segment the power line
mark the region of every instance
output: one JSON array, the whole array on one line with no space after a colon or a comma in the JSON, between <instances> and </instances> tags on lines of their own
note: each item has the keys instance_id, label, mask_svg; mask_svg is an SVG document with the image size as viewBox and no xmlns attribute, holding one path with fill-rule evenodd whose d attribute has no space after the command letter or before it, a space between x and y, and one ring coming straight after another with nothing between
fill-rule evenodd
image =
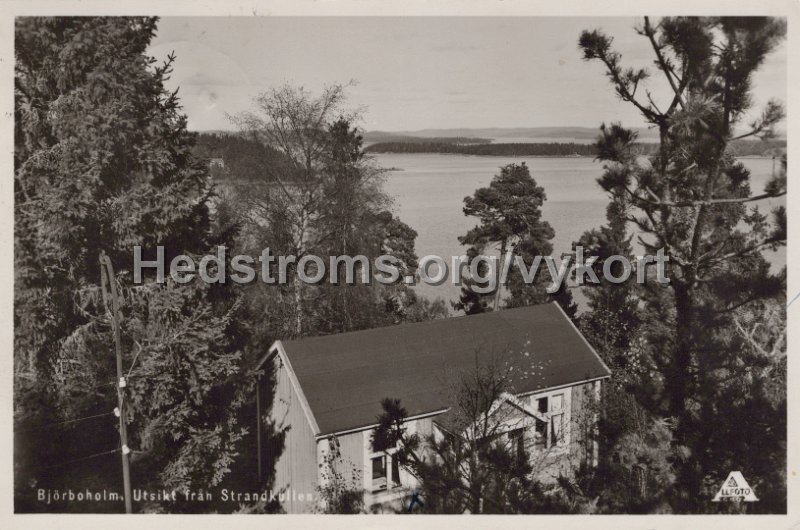
<instances>
[{"instance_id":1,"label":"power line","mask_svg":"<svg viewBox=\"0 0 800 530\"><path fill-rule=\"evenodd\" d=\"M25 470L33 470L37 471L59 467L95 458L102 456L111 454L116 453L122 450L118 448L115 449L90 455L72 460L51 465L38 467L34 466L25 466L18 469Z\"/></svg>"},{"instance_id":2,"label":"power line","mask_svg":"<svg viewBox=\"0 0 800 530\"><path fill-rule=\"evenodd\" d=\"M29 432L33 432L46 429L51 427L68 424L75 423L87 420L116 414L113 411L99 414L82 417L56 422L35 427L32 428L19 430L15 429L14 434L20 434Z\"/></svg>"},{"instance_id":3,"label":"power line","mask_svg":"<svg viewBox=\"0 0 800 530\"><path fill-rule=\"evenodd\" d=\"M128 372L125 378L129 378L133 369L137 359L143 348L140 345L139 348L137 352L134 357Z\"/></svg>"},{"instance_id":4,"label":"power line","mask_svg":"<svg viewBox=\"0 0 800 530\"><path fill-rule=\"evenodd\" d=\"M793 304L799 297L800 299L800 293L799 293L787 304L787 308Z\"/></svg>"}]
</instances>

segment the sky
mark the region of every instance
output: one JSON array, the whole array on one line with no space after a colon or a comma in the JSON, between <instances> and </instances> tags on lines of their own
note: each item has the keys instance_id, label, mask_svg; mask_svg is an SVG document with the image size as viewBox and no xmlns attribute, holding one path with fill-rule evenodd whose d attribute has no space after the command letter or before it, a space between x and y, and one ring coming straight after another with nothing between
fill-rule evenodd
<instances>
[{"instance_id":1,"label":"sky","mask_svg":"<svg viewBox=\"0 0 800 530\"><path fill-rule=\"evenodd\" d=\"M647 39L636 34L633 27L642 20L633 18L525 17L390 17L163 17L148 53L161 60L173 51L177 59L168 87L177 89L191 130L235 129L228 116L250 109L253 97L267 89L287 83L318 93L326 84L356 82L348 91L348 104L362 109L361 125L365 130L410 131L426 128L456 128L570 126L597 127L601 122L619 121L630 127L646 125L635 110L616 96L599 63L583 61L576 42L582 29L601 29L614 38L614 47L622 54L624 66L652 66L653 55ZM787 51L785 43L773 51L754 79L754 110L773 97L786 102ZM656 102L668 99L668 84L653 68L649 86Z\"/></svg>"}]
</instances>

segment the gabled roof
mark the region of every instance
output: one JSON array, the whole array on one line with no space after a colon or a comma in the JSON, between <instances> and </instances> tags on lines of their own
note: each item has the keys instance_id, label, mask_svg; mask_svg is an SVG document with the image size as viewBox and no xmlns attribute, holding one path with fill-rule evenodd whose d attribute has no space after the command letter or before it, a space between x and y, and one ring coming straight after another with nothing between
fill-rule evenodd
<instances>
[{"instance_id":1,"label":"gabled roof","mask_svg":"<svg viewBox=\"0 0 800 530\"><path fill-rule=\"evenodd\" d=\"M477 359L484 363L499 356L512 367L514 393L518 395L609 377L610 371L557 304L552 303L466 316L288 341L280 344L319 429L318 436L373 426L382 411L380 401L386 397L399 399L411 417L440 412L448 407L445 382L447 375L475 369Z\"/></svg>"},{"instance_id":2,"label":"gabled roof","mask_svg":"<svg viewBox=\"0 0 800 530\"><path fill-rule=\"evenodd\" d=\"M543 414L529 406L526 402L520 399L516 396L508 393L503 393L495 403L489 408L488 415L490 418L504 409L508 410L510 408L538 421L547 422L547 418ZM433 421L439 427L452 434L462 432L473 425L465 424L466 421L472 418L465 418L452 408L435 416ZM498 423L508 416L500 415Z\"/></svg>"}]
</instances>

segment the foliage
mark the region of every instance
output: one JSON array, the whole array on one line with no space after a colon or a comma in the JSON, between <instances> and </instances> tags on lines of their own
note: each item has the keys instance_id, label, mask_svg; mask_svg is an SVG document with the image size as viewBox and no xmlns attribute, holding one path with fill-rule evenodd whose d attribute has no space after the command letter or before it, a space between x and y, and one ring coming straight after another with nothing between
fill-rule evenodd
<instances>
[{"instance_id":1,"label":"foliage","mask_svg":"<svg viewBox=\"0 0 800 530\"><path fill-rule=\"evenodd\" d=\"M487 142L448 142L421 138L414 141L383 141L370 145L366 151L370 153L439 153L484 156L544 156L555 157L594 156L595 152L594 147L590 144L566 143L499 143L495 144Z\"/></svg>"},{"instance_id":2,"label":"foliage","mask_svg":"<svg viewBox=\"0 0 800 530\"><path fill-rule=\"evenodd\" d=\"M383 254L395 257L401 277L415 274L417 265L414 243L416 232L389 212L391 201L382 188L382 170L364 153L362 137L351 123L358 115L345 109L345 85L332 85L316 96L303 89L287 86L262 93L254 101L255 110L238 115L235 119L245 137L253 139L275 153L279 162L263 166L259 177L234 188L230 196L239 211L237 221L242 228L238 251L256 254L268 246L277 255L295 255L298 260L307 255L322 256L326 263L329 256L365 256L371 261ZM392 324L400 321L436 318L447 315L443 304L420 299L400 281L390 286L361 282L331 282L331 270L327 270L318 285L308 285L300 281L295 267L290 267L289 283L283 286L251 285L245 289L249 307L256 314L268 311L275 316L270 329L263 331L270 339L340 332ZM344 267L339 266L340 278L344 275Z\"/></svg>"},{"instance_id":3,"label":"foliage","mask_svg":"<svg viewBox=\"0 0 800 530\"><path fill-rule=\"evenodd\" d=\"M273 164L280 155L257 140L239 134L225 133L199 133L193 153L195 157L201 160L208 161L215 158L222 159L224 166L214 178L219 181L236 181L240 180L249 181L257 180L263 176L264 168Z\"/></svg>"},{"instance_id":4,"label":"foliage","mask_svg":"<svg viewBox=\"0 0 800 530\"><path fill-rule=\"evenodd\" d=\"M449 409L437 418L433 431L429 434L409 433L406 424L408 413L399 400L387 398L382 401L383 412L372 435L372 449L377 452L397 448L393 456L419 482L425 513L560 513L584 508L561 498L559 486L542 484L536 476L547 466L547 454L536 454L531 438L516 439L508 433L509 425L524 425L517 409L505 402L511 393L511 367L499 355L486 362L477 361L473 369L451 375L446 382Z\"/></svg>"},{"instance_id":5,"label":"foliage","mask_svg":"<svg viewBox=\"0 0 800 530\"><path fill-rule=\"evenodd\" d=\"M622 367L625 363L628 350L637 334L640 323L636 275L632 274L628 281L618 284L602 281L598 284L586 283L583 292L587 299L589 310L582 315L580 321L582 330L594 347L600 352L607 364L613 367ZM625 217L625 205L616 200L612 200L606 209L607 225L586 231L574 245L583 247L584 256L594 256L598 258L592 267L598 278L602 278L602 271L607 259L613 256L625 256L631 263L635 263L631 241L633 236L628 233ZM611 263L610 272L615 277L620 277L622 264L618 262ZM653 278L651 274L645 278Z\"/></svg>"},{"instance_id":6,"label":"foliage","mask_svg":"<svg viewBox=\"0 0 800 530\"><path fill-rule=\"evenodd\" d=\"M509 164L500 168L500 173L495 176L488 187L477 189L473 195L464 199L464 215L475 217L481 222L458 240L463 245L469 245L467 255L470 265L479 256L497 250L499 257L492 271L490 266L484 262L478 262L478 269L485 282L473 277L465 280L460 301L453 306L469 314L498 309L503 288L497 287L501 282L507 251L511 251L511 259L515 261L521 259L529 269L537 256L549 256L552 252L551 241L556 234L549 223L541 218L541 208L546 198L545 192L531 176L527 166L524 162L520 164ZM510 268L505 284L510 296L504 301L507 307L532 305L547 301L546 283L550 282L545 266L541 266L532 281L525 281L515 262ZM562 288L557 293L557 299L573 316L575 312L569 292ZM479 292L476 288L477 284L485 291L491 286L492 272L494 277L494 289L488 292ZM490 308L489 297L494 300Z\"/></svg>"},{"instance_id":7,"label":"foliage","mask_svg":"<svg viewBox=\"0 0 800 530\"><path fill-rule=\"evenodd\" d=\"M376 131L370 131L365 134L365 141L373 144L416 143L421 143L460 144L488 144L493 141L488 138L457 136L425 137L412 136Z\"/></svg>"},{"instance_id":8,"label":"foliage","mask_svg":"<svg viewBox=\"0 0 800 530\"><path fill-rule=\"evenodd\" d=\"M780 104L772 100L743 134L735 130L750 108L751 76L785 35L785 21L766 18L719 18L667 17L654 24L647 16L638 31L652 51L659 76L671 89L667 102L656 102L644 87L651 77L649 70L624 68L621 55L612 48L612 39L599 31L584 31L578 40L585 59L601 62L616 92L660 132L659 148L644 163L635 151L635 134L619 125L605 126L595 148L606 169L598 184L608 192L620 220L631 224L640 234L639 241L647 255L662 247L669 256L668 288L646 285L635 297L641 310L641 348L648 371L636 393L658 426L668 418L675 422L672 441L677 479L670 505L677 512L714 511L726 508L710 503L712 491L731 469L741 469L754 459L752 453L729 439L718 439L718 433L731 433L765 414L780 425L781 403L764 406L756 387L737 386L743 400L731 399L729 380L749 361L736 325L737 310L748 310L770 299L782 300L786 274L773 274L762 252L785 244L785 209L775 208L771 220L752 202L786 195L785 176L777 175L762 194L751 193L748 170L735 158L734 142L750 137L770 138L784 113ZM780 475L779 464L785 461L785 436L776 433L750 472L752 476ZM781 511L779 502L753 508ZM618 294L625 309L629 291ZM622 316L623 321L635 324L638 320ZM624 342L611 345L618 348L626 349ZM603 234L589 235L599 241Z\"/></svg>"},{"instance_id":9,"label":"foliage","mask_svg":"<svg viewBox=\"0 0 800 530\"><path fill-rule=\"evenodd\" d=\"M242 318L250 327L246 364L255 362L275 339L329 334L448 316L443 301L430 301L418 296L403 284L385 285L373 282L332 282L328 257L365 255L372 263L379 255L391 255L402 276L415 274L418 260L413 246L417 233L390 212L391 202L383 190L382 171L364 152L362 137L352 123L357 116L345 108L345 86L332 85L318 95L287 85L263 93L254 100L254 110L234 117L241 133L218 141L219 151L205 151L211 155L223 155L227 174L215 202L219 231L235 233L232 253L259 256L264 248L269 248L273 256L321 256L327 269L320 282L312 285L299 281L296 266L289 265L286 284L265 284L260 270L255 282L236 287L243 299ZM321 510L339 512L360 511L358 494L342 482L341 462L329 461L328 480L320 492L325 501ZM263 437L270 441L270 455L280 455L284 450L285 426L272 424L267 417ZM244 160L224 158L240 151L254 152L254 157ZM269 270L271 277L279 276L274 262ZM308 266L306 272L313 277L317 268ZM346 274L343 265L338 270L340 279ZM270 473L275 461L265 463ZM266 416L270 406L268 402L263 408ZM361 277L358 267L354 272L357 279Z\"/></svg>"},{"instance_id":10,"label":"foliage","mask_svg":"<svg viewBox=\"0 0 800 530\"><path fill-rule=\"evenodd\" d=\"M477 142L478 139L459 139L409 138L385 140L371 144L365 150L369 153L402 153L406 154L423 153L437 153L482 156L511 156L518 157L529 156L552 157L597 157L597 148L594 144L572 143L502 143L493 144L488 141ZM743 139L731 141L731 149L738 156L749 156L766 157L779 156L786 151L786 141L775 139L760 141ZM633 147L639 155L651 155L657 150L657 144L646 142L636 142Z\"/></svg>"},{"instance_id":11,"label":"foliage","mask_svg":"<svg viewBox=\"0 0 800 530\"><path fill-rule=\"evenodd\" d=\"M168 259L177 254L204 254L219 238L210 225L207 202L210 194L204 170L192 161L193 136L187 131L177 95L164 89L173 58L159 66L144 53L156 29L156 18L21 18L16 20L15 114L15 426L21 434L15 479L18 485L37 484L43 487L65 487L77 471L97 470L96 480L111 491L119 490L119 455L111 455L113 467L87 462L65 465L72 460L119 446L113 416L78 429L46 425L113 410L117 400L110 322L99 293L99 252L106 251L117 269L116 281L122 292L124 366L130 378L126 393L134 487L207 488L219 483L229 470L243 432L236 418L244 393L237 340L244 335L235 318L237 304L225 289L200 285L156 285L149 276L141 286L131 285L133 247L141 244L145 260L154 258L156 245L164 245ZM24 432L48 428L50 442L33 444Z\"/></svg>"},{"instance_id":12,"label":"foliage","mask_svg":"<svg viewBox=\"0 0 800 530\"><path fill-rule=\"evenodd\" d=\"M317 509L320 513L333 514L355 514L364 512L364 493L361 478L361 469L351 462L345 462L339 450L338 441L334 436L329 442L329 450L325 453L321 464L320 483L317 487L319 502Z\"/></svg>"}]
</instances>

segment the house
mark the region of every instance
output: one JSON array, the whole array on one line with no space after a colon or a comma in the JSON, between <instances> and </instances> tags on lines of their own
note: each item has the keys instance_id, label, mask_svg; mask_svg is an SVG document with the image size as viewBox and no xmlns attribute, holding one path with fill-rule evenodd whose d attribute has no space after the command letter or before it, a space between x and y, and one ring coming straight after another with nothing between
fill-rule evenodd
<instances>
[{"instance_id":1,"label":"house","mask_svg":"<svg viewBox=\"0 0 800 530\"><path fill-rule=\"evenodd\" d=\"M560 473L569 474L579 462L596 462L598 448L589 433L596 427L596 415L587 404L599 396L600 384L611 372L558 305L552 303L459 317L274 343L260 364L275 383L273 396L265 376L258 386L258 450L259 474L268 462L277 458L274 490L282 491L282 505L288 513L309 512L315 507L317 486L325 480L325 456L335 449L349 473L364 486L366 506L375 511L402 501L417 484L414 479L392 459L391 453L374 453L371 448L371 433L382 410L382 398L397 398L408 411L407 432L423 435L448 432L449 402L443 388L443 374L471 369L477 360L502 350L515 374L513 393L506 394L496 408L514 411L517 419L509 423L503 435L530 444L549 465L541 467L551 480ZM265 441L261 410L264 418L279 427L287 427L282 449Z\"/></svg>"}]
</instances>

